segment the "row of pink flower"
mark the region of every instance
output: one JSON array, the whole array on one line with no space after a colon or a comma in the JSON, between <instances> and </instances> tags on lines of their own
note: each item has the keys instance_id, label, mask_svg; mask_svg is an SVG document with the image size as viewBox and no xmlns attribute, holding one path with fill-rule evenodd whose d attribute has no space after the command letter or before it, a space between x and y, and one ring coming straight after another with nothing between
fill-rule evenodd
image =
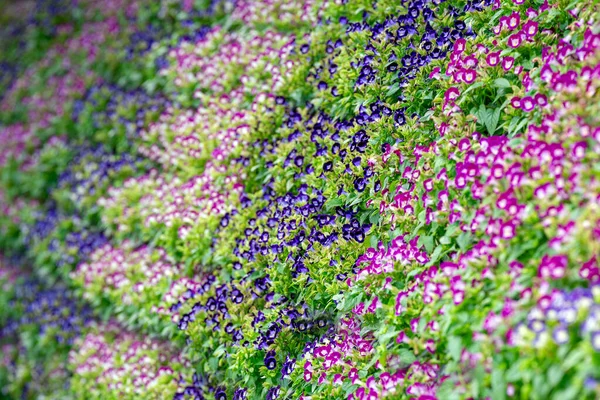
<instances>
[{"instance_id":1,"label":"row of pink flower","mask_svg":"<svg viewBox=\"0 0 600 400\"><path fill-rule=\"evenodd\" d=\"M240 84L245 94L256 95L260 93L272 93L281 85L283 77L293 69L293 63L290 59L290 52L294 45L293 39L276 32L268 31L262 34L252 31L244 33L229 33L216 27L204 38L196 42L185 42L170 51L169 56L174 62L159 73L170 77L178 91L182 88L190 87L194 88L194 97L204 99L204 92L209 90L209 97L219 97ZM268 73L269 79L256 79L263 76Z\"/></svg>"},{"instance_id":2,"label":"row of pink flower","mask_svg":"<svg viewBox=\"0 0 600 400\"><path fill-rule=\"evenodd\" d=\"M100 396L103 389L128 398L132 396L142 396L149 399L158 399L174 395L181 381L189 380L185 373L191 369L191 363L174 348L170 343L146 337L142 338L136 334L125 331L117 323L111 322L107 324L101 324L81 338L69 355L69 363L75 375L72 385L75 389L90 387L100 390L89 393L79 393L79 395Z\"/></svg>"}]
</instances>

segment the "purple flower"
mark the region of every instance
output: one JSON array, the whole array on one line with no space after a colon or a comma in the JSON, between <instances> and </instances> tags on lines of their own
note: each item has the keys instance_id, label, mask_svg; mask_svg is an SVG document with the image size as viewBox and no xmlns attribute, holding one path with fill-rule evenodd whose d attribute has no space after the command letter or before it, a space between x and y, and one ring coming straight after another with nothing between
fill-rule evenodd
<instances>
[{"instance_id":1,"label":"purple flower","mask_svg":"<svg viewBox=\"0 0 600 400\"><path fill-rule=\"evenodd\" d=\"M277 364L275 356L275 351L268 351L266 355L264 361L264 363L267 369L272 370L276 368Z\"/></svg>"},{"instance_id":2,"label":"purple flower","mask_svg":"<svg viewBox=\"0 0 600 400\"><path fill-rule=\"evenodd\" d=\"M569 339L569 335L568 331L567 326L563 325L557 326L554 330L552 335L556 343L560 345L567 343Z\"/></svg>"},{"instance_id":3,"label":"purple flower","mask_svg":"<svg viewBox=\"0 0 600 400\"><path fill-rule=\"evenodd\" d=\"M600 352L600 331L593 331L591 335L591 343L594 350Z\"/></svg>"},{"instance_id":4,"label":"purple flower","mask_svg":"<svg viewBox=\"0 0 600 400\"><path fill-rule=\"evenodd\" d=\"M536 333L540 333L544 331L546 329L546 325L544 321L542 320L536 319L532 319L534 320L529 321L528 326L529 329Z\"/></svg>"},{"instance_id":5,"label":"purple flower","mask_svg":"<svg viewBox=\"0 0 600 400\"><path fill-rule=\"evenodd\" d=\"M535 107L536 102L535 102L533 98L529 96L527 96L522 98L520 104L523 111L528 112L532 111Z\"/></svg>"},{"instance_id":6,"label":"purple flower","mask_svg":"<svg viewBox=\"0 0 600 400\"><path fill-rule=\"evenodd\" d=\"M237 388L239 389L236 389L233 396L233 400L245 400L247 396L246 397L247 393L246 389L241 388Z\"/></svg>"},{"instance_id":7,"label":"purple flower","mask_svg":"<svg viewBox=\"0 0 600 400\"><path fill-rule=\"evenodd\" d=\"M281 392L279 385L268 390L266 397L266 400L273 400L278 399Z\"/></svg>"},{"instance_id":8,"label":"purple flower","mask_svg":"<svg viewBox=\"0 0 600 400\"><path fill-rule=\"evenodd\" d=\"M598 380L597 380L592 377L589 376L585 379L584 383L585 387L589 389L594 390L597 388L599 383Z\"/></svg>"},{"instance_id":9,"label":"purple flower","mask_svg":"<svg viewBox=\"0 0 600 400\"><path fill-rule=\"evenodd\" d=\"M227 400L227 396L224 388L218 388L215 394L215 400Z\"/></svg>"},{"instance_id":10,"label":"purple flower","mask_svg":"<svg viewBox=\"0 0 600 400\"><path fill-rule=\"evenodd\" d=\"M285 361L282 366L281 375L282 373L282 379L288 378L290 376L294 369L296 361L296 359L290 359L288 354Z\"/></svg>"}]
</instances>

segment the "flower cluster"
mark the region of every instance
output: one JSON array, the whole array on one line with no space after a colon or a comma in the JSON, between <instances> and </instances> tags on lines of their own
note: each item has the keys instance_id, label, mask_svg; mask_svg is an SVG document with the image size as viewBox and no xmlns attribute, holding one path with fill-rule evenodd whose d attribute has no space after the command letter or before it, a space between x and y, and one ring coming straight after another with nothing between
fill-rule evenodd
<instances>
[{"instance_id":1,"label":"flower cluster","mask_svg":"<svg viewBox=\"0 0 600 400\"><path fill-rule=\"evenodd\" d=\"M89 259L77 266L76 270L71 273L71 278L82 290L83 296L90 304L95 305L107 300L111 303L126 310L134 310L135 314L124 312L119 318L136 318L134 326L142 326L149 330L155 329L157 324L155 313L160 313L157 308L163 309L171 306L174 302L173 297L168 295L170 285L184 275L183 266L175 264L170 260L164 249L152 249L146 246L135 248L130 242L123 242L118 249L106 244L98 248L89 255ZM160 329L165 329L171 324L161 324Z\"/></svg>"},{"instance_id":2,"label":"flower cluster","mask_svg":"<svg viewBox=\"0 0 600 400\"><path fill-rule=\"evenodd\" d=\"M78 397L102 398L102 393L109 392L124 398L130 399L142 397L152 399L172 398L176 393L181 381L186 382L186 371L190 371L191 364L168 343L138 336L122 329L116 322L96 326L80 340L76 348L69 355L69 367L73 369L72 392Z\"/></svg>"},{"instance_id":3,"label":"flower cluster","mask_svg":"<svg viewBox=\"0 0 600 400\"><path fill-rule=\"evenodd\" d=\"M195 222L208 220L214 225L217 221L217 217L226 214L231 208L231 204L234 200L229 200L242 190L237 176L226 176L223 183L215 181L213 177L215 173L225 172L225 167L218 168L209 165L203 174L182 182L179 178L158 175L157 171L153 170L149 173L138 178L131 178L125 181L122 188L110 188L107 197L100 199L99 204L104 210L103 220L107 227L112 228L115 234L124 235L139 231L144 238L167 229L164 240L173 235L168 232L174 229L177 234L177 238L185 239L188 235ZM132 204L124 209L124 204Z\"/></svg>"},{"instance_id":4,"label":"flower cluster","mask_svg":"<svg viewBox=\"0 0 600 400\"><path fill-rule=\"evenodd\" d=\"M282 85L282 77L293 68L293 62L289 57L293 42L292 37L272 31L261 33L253 30L243 33L230 33L223 29L215 28L199 40L182 42L178 47L171 49L168 55L170 61L168 66L160 71L161 75L166 76L172 85L174 93L191 96L189 100L196 99L207 100L211 97L219 98L222 94L228 94L236 89L240 90L243 102L261 93L270 93L277 90Z\"/></svg>"},{"instance_id":5,"label":"flower cluster","mask_svg":"<svg viewBox=\"0 0 600 400\"><path fill-rule=\"evenodd\" d=\"M306 24L312 27L316 22L317 8L318 2L313 1L299 2L291 0L277 0L259 3L246 0L238 0L232 14L233 19L241 21L246 25L254 26L265 25L272 27L293 29L300 25Z\"/></svg>"},{"instance_id":6,"label":"flower cluster","mask_svg":"<svg viewBox=\"0 0 600 400\"><path fill-rule=\"evenodd\" d=\"M91 320L91 310L88 306L80 304L75 296L64 288L59 286L49 289L44 288L39 282L30 280L14 287L14 297L9 301L15 317L8 319L1 332L3 338L23 333L27 328L32 326L41 343L45 340L62 344L72 344L73 340L81 334L82 330Z\"/></svg>"},{"instance_id":7,"label":"flower cluster","mask_svg":"<svg viewBox=\"0 0 600 400\"><path fill-rule=\"evenodd\" d=\"M528 346L542 347L553 341L555 345L563 345L580 335L584 336L589 342L594 351L600 351L600 316L597 298L598 287L594 285L593 289L585 289L579 288L569 292L555 290L539 299L536 306L530 310L524 321L516 325L509 339L511 344L519 347Z\"/></svg>"}]
</instances>

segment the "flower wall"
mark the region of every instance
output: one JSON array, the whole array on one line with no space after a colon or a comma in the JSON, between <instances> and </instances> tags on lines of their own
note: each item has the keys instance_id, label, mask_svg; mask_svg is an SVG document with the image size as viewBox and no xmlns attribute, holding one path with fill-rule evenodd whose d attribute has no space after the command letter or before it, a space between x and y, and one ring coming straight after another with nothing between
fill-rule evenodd
<instances>
[{"instance_id":1,"label":"flower wall","mask_svg":"<svg viewBox=\"0 0 600 400\"><path fill-rule=\"evenodd\" d=\"M377 0L248 1L236 0L135 0L93 1L37 0L28 6L8 4L1 13L0 105L0 397L30 399L348 399L596 399L600 394L600 5L590 0Z\"/></svg>"}]
</instances>

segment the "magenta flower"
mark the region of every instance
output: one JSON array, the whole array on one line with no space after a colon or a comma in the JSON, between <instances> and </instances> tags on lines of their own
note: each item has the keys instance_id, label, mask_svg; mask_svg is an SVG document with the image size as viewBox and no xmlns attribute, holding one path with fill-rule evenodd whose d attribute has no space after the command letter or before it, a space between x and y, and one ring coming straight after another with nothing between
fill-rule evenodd
<instances>
[{"instance_id":1,"label":"magenta flower","mask_svg":"<svg viewBox=\"0 0 600 400\"><path fill-rule=\"evenodd\" d=\"M528 112L532 111L535 107L535 102L533 98L529 96L527 96L522 98L520 102L521 104L521 109L523 109L523 111Z\"/></svg>"},{"instance_id":2,"label":"magenta flower","mask_svg":"<svg viewBox=\"0 0 600 400\"><path fill-rule=\"evenodd\" d=\"M593 257L582 265L579 271L579 276L583 279L587 280L591 282L596 282L600 281L600 270L598 266L597 261L595 257Z\"/></svg>"},{"instance_id":3,"label":"magenta flower","mask_svg":"<svg viewBox=\"0 0 600 400\"><path fill-rule=\"evenodd\" d=\"M535 103L541 107L543 107L547 105L548 103L547 97L543 94L537 93L534 97Z\"/></svg>"},{"instance_id":4,"label":"magenta flower","mask_svg":"<svg viewBox=\"0 0 600 400\"><path fill-rule=\"evenodd\" d=\"M509 71L513 67L514 63L514 58L509 56L505 56L507 57L503 57L502 62L502 66L505 71Z\"/></svg>"},{"instance_id":5,"label":"magenta flower","mask_svg":"<svg viewBox=\"0 0 600 400\"><path fill-rule=\"evenodd\" d=\"M509 47L514 48L518 48L521 44L523 39L521 33L517 33L512 35L508 38L508 43Z\"/></svg>"},{"instance_id":6,"label":"magenta flower","mask_svg":"<svg viewBox=\"0 0 600 400\"><path fill-rule=\"evenodd\" d=\"M464 70L462 75L463 77L464 82L469 84L473 83L476 79L477 78L477 74L475 70L473 69L466 69L468 70Z\"/></svg>"},{"instance_id":7,"label":"magenta flower","mask_svg":"<svg viewBox=\"0 0 600 400\"><path fill-rule=\"evenodd\" d=\"M517 96L514 96L511 100L511 105L513 108L520 109L521 107L521 98Z\"/></svg>"},{"instance_id":8,"label":"magenta flower","mask_svg":"<svg viewBox=\"0 0 600 400\"><path fill-rule=\"evenodd\" d=\"M508 29L512 31L513 30L517 28L520 24L520 17L519 13L515 11L509 17L505 17L505 23Z\"/></svg>"},{"instance_id":9,"label":"magenta flower","mask_svg":"<svg viewBox=\"0 0 600 400\"><path fill-rule=\"evenodd\" d=\"M486 57L486 61L488 64L488 65L493 67L494 66L498 65L500 61L500 52L498 51L494 52L492 52L487 55Z\"/></svg>"},{"instance_id":10,"label":"magenta flower","mask_svg":"<svg viewBox=\"0 0 600 400\"><path fill-rule=\"evenodd\" d=\"M571 155L574 160L581 161L585 156L586 151L588 146L586 141L580 141L572 145L571 151Z\"/></svg>"},{"instance_id":11,"label":"magenta flower","mask_svg":"<svg viewBox=\"0 0 600 400\"><path fill-rule=\"evenodd\" d=\"M460 94L459 89L455 87L450 87L452 88L447 89L444 95L445 100L444 105L444 109L448 104L453 105L454 105L454 101L458 98Z\"/></svg>"},{"instance_id":12,"label":"magenta flower","mask_svg":"<svg viewBox=\"0 0 600 400\"><path fill-rule=\"evenodd\" d=\"M545 278L559 279L564 277L566 273L567 263L568 265L568 259L566 255L561 255L549 256L545 255L542 259L541 263L538 269L538 276Z\"/></svg>"},{"instance_id":13,"label":"magenta flower","mask_svg":"<svg viewBox=\"0 0 600 400\"><path fill-rule=\"evenodd\" d=\"M528 39L533 39L533 38L538 32L538 23L534 21L527 21L523 26L522 32L525 34Z\"/></svg>"}]
</instances>

